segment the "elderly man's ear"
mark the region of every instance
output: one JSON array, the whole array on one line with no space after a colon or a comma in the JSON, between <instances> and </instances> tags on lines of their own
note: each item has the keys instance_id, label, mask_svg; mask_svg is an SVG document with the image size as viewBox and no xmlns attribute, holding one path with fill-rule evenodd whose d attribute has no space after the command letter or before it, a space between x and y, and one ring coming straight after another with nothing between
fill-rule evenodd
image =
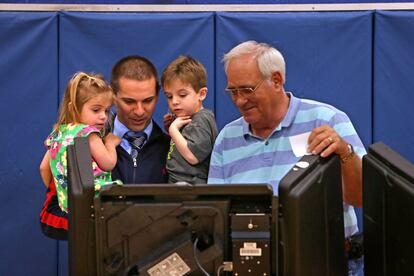
<instances>
[{"instance_id":1,"label":"elderly man's ear","mask_svg":"<svg viewBox=\"0 0 414 276\"><path fill-rule=\"evenodd\" d=\"M272 83L274 87L274 88L279 89L282 87L283 87L283 80L282 76L280 72L273 72L271 78Z\"/></svg>"}]
</instances>

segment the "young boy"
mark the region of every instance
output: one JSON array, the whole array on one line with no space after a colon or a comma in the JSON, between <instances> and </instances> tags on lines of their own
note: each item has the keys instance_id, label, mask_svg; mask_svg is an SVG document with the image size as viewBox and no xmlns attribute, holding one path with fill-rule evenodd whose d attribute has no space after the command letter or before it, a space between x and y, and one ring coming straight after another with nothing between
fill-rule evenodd
<instances>
[{"instance_id":1,"label":"young boy","mask_svg":"<svg viewBox=\"0 0 414 276\"><path fill-rule=\"evenodd\" d=\"M170 149L167 156L167 168L169 176L169 183L183 183L198 184L207 183L207 179L211 153L218 132L215 120L214 115L211 111L203 108L203 101L206 97L207 93L207 76L205 68L201 63L189 56L180 56L166 67L163 73L161 80L169 108L172 113L164 116L164 122L166 125L170 124L168 131L171 137Z\"/></svg>"}]
</instances>

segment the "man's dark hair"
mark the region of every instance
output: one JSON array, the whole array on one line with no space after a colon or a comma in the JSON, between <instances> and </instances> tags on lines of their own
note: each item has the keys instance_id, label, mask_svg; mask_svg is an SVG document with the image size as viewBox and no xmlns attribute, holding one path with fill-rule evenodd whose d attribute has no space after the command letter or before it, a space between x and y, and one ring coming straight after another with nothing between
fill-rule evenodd
<instances>
[{"instance_id":1,"label":"man's dark hair","mask_svg":"<svg viewBox=\"0 0 414 276\"><path fill-rule=\"evenodd\" d=\"M111 74L111 85L116 95L119 90L119 78L124 77L130 79L141 81L147 80L155 77L156 85L156 92L158 95L160 87L158 81L158 76L156 67L147 59L144 57L135 55L133 56L128 56L121 59L113 66Z\"/></svg>"}]
</instances>

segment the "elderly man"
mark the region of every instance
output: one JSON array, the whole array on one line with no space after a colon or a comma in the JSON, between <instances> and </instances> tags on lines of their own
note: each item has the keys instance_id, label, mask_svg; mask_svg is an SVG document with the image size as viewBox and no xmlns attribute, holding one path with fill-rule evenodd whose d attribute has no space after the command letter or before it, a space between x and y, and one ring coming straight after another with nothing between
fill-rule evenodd
<instances>
[{"instance_id":1,"label":"elderly man","mask_svg":"<svg viewBox=\"0 0 414 276\"><path fill-rule=\"evenodd\" d=\"M310 132L308 140L308 151L313 154L318 154L324 158L336 152L340 157L343 180L345 234L347 238L358 232L356 216L352 205L358 207L362 206L362 165L361 158L366 152L362 143L347 115L343 112L329 105L314 101L297 98L292 93L284 91L285 75L285 60L279 51L269 45L252 41L248 41L238 45L224 56L224 64L228 82L226 90L241 113L242 117L226 125L222 130L216 140L212 155L208 180L209 184L228 183L270 183L273 187L274 191L278 191L279 182L301 157L294 154L289 137ZM362 259L348 261L349 275L356 275L363 268Z\"/></svg>"},{"instance_id":2,"label":"elderly man","mask_svg":"<svg viewBox=\"0 0 414 276\"><path fill-rule=\"evenodd\" d=\"M110 121L111 125L110 128L116 136L123 138L120 144L117 148L117 162L116 166L112 172L112 178L121 180L125 183L166 183L168 178L165 166L167 153L169 148L170 138L166 135L152 118L159 95L159 85L157 79L157 72L155 66L146 58L139 56L128 56L118 61L112 69L111 84L116 95L115 104L117 108L117 112Z\"/></svg>"}]
</instances>

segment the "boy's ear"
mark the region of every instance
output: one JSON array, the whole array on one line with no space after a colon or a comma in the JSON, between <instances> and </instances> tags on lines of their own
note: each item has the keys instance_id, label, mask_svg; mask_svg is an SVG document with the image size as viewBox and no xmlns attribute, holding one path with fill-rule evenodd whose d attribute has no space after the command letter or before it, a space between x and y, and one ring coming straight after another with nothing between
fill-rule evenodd
<instances>
[{"instance_id":1,"label":"boy's ear","mask_svg":"<svg viewBox=\"0 0 414 276\"><path fill-rule=\"evenodd\" d=\"M199 96L200 101L204 101L205 97L206 98L208 90L207 87L204 87L200 89L199 92L200 98Z\"/></svg>"}]
</instances>

